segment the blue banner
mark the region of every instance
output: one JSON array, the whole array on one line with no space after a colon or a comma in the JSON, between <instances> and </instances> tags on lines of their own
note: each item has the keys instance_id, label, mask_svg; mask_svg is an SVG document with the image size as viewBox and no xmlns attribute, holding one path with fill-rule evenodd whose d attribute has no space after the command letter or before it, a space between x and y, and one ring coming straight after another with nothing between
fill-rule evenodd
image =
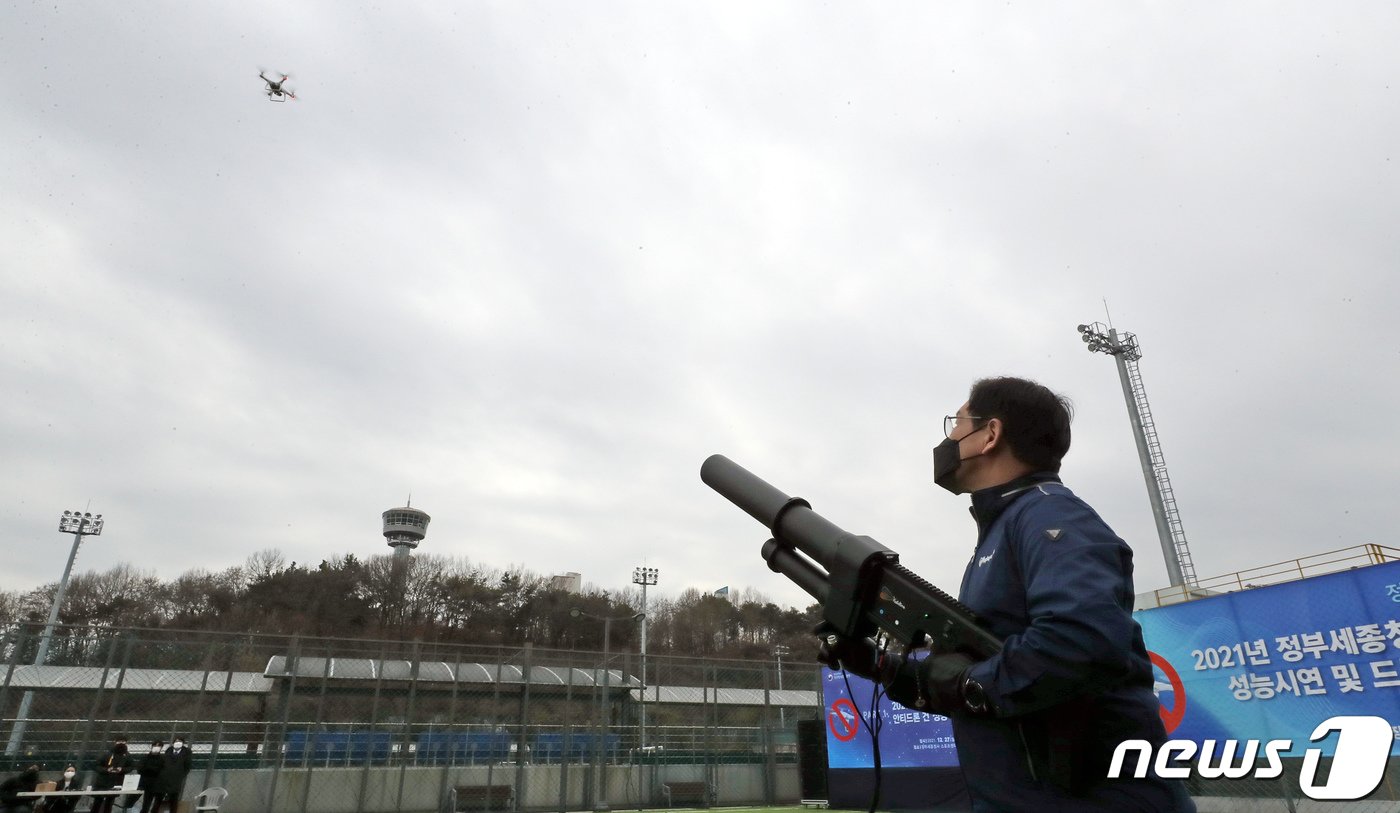
<instances>
[{"instance_id":1,"label":"blue banner","mask_svg":"<svg viewBox=\"0 0 1400 813\"><path fill-rule=\"evenodd\" d=\"M821 675L826 724L828 764L831 769L873 768L870 705L874 684L861 678L824 668ZM882 768L956 767L958 763L950 722L947 717L909 709L882 696L875 710L881 723L879 735Z\"/></svg>"},{"instance_id":2,"label":"blue banner","mask_svg":"<svg viewBox=\"0 0 1400 813\"><path fill-rule=\"evenodd\" d=\"M1291 740L1294 747L1283 755L1298 756L1309 746L1332 755L1336 737L1313 744L1308 739L1320 722L1337 715L1372 715L1387 718L1400 738L1400 562L1365 567L1289 583L1251 589L1134 613L1153 657L1157 693L1171 740Z\"/></svg>"}]
</instances>

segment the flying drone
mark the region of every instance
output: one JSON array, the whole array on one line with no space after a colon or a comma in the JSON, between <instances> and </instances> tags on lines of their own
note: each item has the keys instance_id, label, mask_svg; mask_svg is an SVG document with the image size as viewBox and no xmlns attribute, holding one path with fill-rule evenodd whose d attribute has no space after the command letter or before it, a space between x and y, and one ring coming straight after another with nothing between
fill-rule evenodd
<instances>
[{"instance_id":1,"label":"flying drone","mask_svg":"<svg viewBox=\"0 0 1400 813\"><path fill-rule=\"evenodd\" d=\"M266 76L264 72L260 70L259 75L267 84L266 93L269 101L278 102L285 102L287 98L296 99L295 93L289 88L284 88L283 85L288 79L289 75L285 74L281 74L281 80L275 80Z\"/></svg>"}]
</instances>

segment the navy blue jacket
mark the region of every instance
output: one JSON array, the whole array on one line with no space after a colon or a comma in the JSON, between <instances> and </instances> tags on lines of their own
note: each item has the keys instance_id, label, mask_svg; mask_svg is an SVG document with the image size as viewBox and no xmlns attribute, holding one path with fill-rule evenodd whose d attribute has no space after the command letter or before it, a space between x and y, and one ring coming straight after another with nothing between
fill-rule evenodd
<instances>
[{"instance_id":1,"label":"navy blue jacket","mask_svg":"<svg viewBox=\"0 0 1400 813\"><path fill-rule=\"evenodd\" d=\"M1005 644L997 656L972 666L969 676L982 684L993 712L990 716L953 715L953 726L959 759L976 811L1195 811L1183 784L1149 775L1146 779L1106 779L1113 751L1125 738L1161 743L1167 738L1152 689L1152 670L1140 628L1131 615L1134 597L1131 548L1053 474L1037 473L972 494L972 513L979 530L976 549L965 571L959 596Z\"/></svg>"}]
</instances>

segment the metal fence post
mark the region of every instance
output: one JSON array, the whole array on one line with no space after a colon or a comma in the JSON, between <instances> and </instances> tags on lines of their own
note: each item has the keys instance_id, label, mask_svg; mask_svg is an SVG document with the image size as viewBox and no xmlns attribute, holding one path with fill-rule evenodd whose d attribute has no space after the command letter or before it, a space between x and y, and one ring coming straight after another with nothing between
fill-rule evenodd
<instances>
[{"instance_id":1,"label":"metal fence post","mask_svg":"<svg viewBox=\"0 0 1400 813\"><path fill-rule=\"evenodd\" d=\"M400 752L400 770L395 812L402 813L402 799L407 770L415 708L416 695L421 669L421 639L415 639L411 647L412 657L410 672L410 685L409 694L403 727L403 737Z\"/></svg>"},{"instance_id":2,"label":"metal fence post","mask_svg":"<svg viewBox=\"0 0 1400 813\"><path fill-rule=\"evenodd\" d=\"M92 732L101 702L107 679L110 672L117 648L117 638L107 638L107 657L103 669L99 684L96 688L84 729L81 752L85 754L90 750Z\"/></svg>"},{"instance_id":3,"label":"metal fence post","mask_svg":"<svg viewBox=\"0 0 1400 813\"><path fill-rule=\"evenodd\" d=\"M104 740L110 737L116 719L123 686L135 644L135 639L128 635L124 635L125 643L123 647L123 658L118 670L117 679L112 691L112 696L108 709L106 729L107 735Z\"/></svg>"},{"instance_id":4,"label":"metal fence post","mask_svg":"<svg viewBox=\"0 0 1400 813\"><path fill-rule=\"evenodd\" d=\"M380 701L382 691L384 667L386 651L381 649L379 658L372 703L370 724L368 734L364 769L361 775L360 790L356 807L357 813L364 813L368 786L368 782L374 759L374 735L377 731ZM347 751L353 754L353 735L351 741L351 747Z\"/></svg>"},{"instance_id":5,"label":"metal fence post","mask_svg":"<svg viewBox=\"0 0 1400 813\"><path fill-rule=\"evenodd\" d=\"M603 684L600 680L600 669L595 668L593 672L594 682L594 692L597 699L596 704L594 735L591 752L593 756L584 807L596 807L599 801L603 799L601 783L602 755L605 733L603 715ZM607 669L606 657L600 654L602 671Z\"/></svg>"},{"instance_id":6,"label":"metal fence post","mask_svg":"<svg viewBox=\"0 0 1400 813\"><path fill-rule=\"evenodd\" d=\"M445 743L447 747L444 756L443 769L440 784L439 804L448 797L448 788L455 750L452 730L457 714L461 666L461 654L460 649L457 653L452 675L451 696L447 721L448 736Z\"/></svg>"},{"instance_id":7,"label":"metal fence post","mask_svg":"<svg viewBox=\"0 0 1400 813\"><path fill-rule=\"evenodd\" d=\"M487 768L487 787L493 786L495 737L496 729L499 725L500 688L502 676L503 662L504 658L503 653L498 653L497 657L498 661L496 665L496 677L493 692L491 713L489 717L492 721L486 740L488 749Z\"/></svg>"},{"instance_id":8,"label":"metal fence post","mask_svg":"<svg viewBox=\"0 0 1400 813\"><path fill-rule=\"evenodd\" d=\"M640 723L636 707L629 702L631 695L629 677L635 678L633 656L632 652L628 651L622 654L622 667L620 671L619 690L614 704L620 746L623 732L634 736L632 721L636 720ZM640 737L626 753L630 753L624 784L624 794L630 794L635 786L637 792L635 801L640 805L641 796L639 774L641 770L639 759ZM630 803L632 798L623 800Z\"/></svg>"},{"instance_id":9,"label":"metal fence post","mask_svg":"<svg viewBox=\"0 0 1400 813\"><path fill-rule=\"evenodd\" d=\"M20 658L28 639L28 624L18 624L6 637L12 637L11 644L12 648L9 659L3 684L0 688L0 716L7 715L10 687Z\"/></svg>"},{"instance_id":10,"label":"metal fence post","mask_svg":"<svg viewBox=\"0 0 1400 813\"><path fill-rule=\"evenodd\" d=\"M513 809L518 811L521 807L524 785L524 756L527 750L527 735L529 723L529 704L533 670L533 643L525 642L522 671L522 684L518 708L519 731L517 736L516 757L516 770Z\"/></svg>"},{"instance_id":11,"label":"metal fence post","mask_svg":"<svg viewBox=\"0 0 1400 813\"><path fill-rule=\"evenodd\" d=\"M280 720L277 737L270 745L276 749L275 760L272 765L272 775L267 796L266 813L274 813L274 804L281 771L285 757L284 748L287 738L288 719L292 700L295 693L298 673L299 636L295 634L291 637L284 667L285 680L276 682L279 692L279 714Z\"/></svg>"},{"instance_id":12,"label":"metal fence post","mask_svg":"<svg viewBox=\"0 0 1400 813\"><path fill-rule=\"evenodd\" d=\"M570 770L571 740L572 729L571 714L566 714L562 736L562 743L560 755L560 772L559 811L567 811L568 775ZM565 705L566 709L572 710L572 693L575 670L571 664L566 669L568 676L566 684L566 692Z\"/></svg>"},{"instance_id":13,"label":"metal fence post","mask_svg":"<svg viewBox=\"0 0 1400 813\"><path fill-rule=\"evenodd\" d=\"M209 759L207 760L203 784L205 788L210 787L221 744L228 699L231 693L233 676L232 661L226 674L224 690L221 695L217 715L217 721L213 739L211 743Z\"/></svg>"},{"instance_id":14,"label":"metal fence post","mask_svg":"<svg viewBox=\"0 0 1400 813\"><path fill-rule=\"evenodd\" d=\"M331 669L332 659L328 646L324 658L322 680L319 689L315 721L312 729L308 734L302 757L302 767L305 773L299 809L301 813L306 813L309 802L310 789L315 769L315 761L314 757L316 737L323 732L324 708Z\"/></svg>"},{"instance_id":15,"label":"metal fence post","mask_svg":"<svg viewBox=\"0 0 1400 813\"><path fill-rule=\"evenodd\" d=\"M702 666L702 673L709 673L712 680L704 681L710 684L710 690L714 693L709 697L708 717L706 729L705 783L704 802L703 806L707 808L712 804L712 796L716 787L717 775L717 766L715 762L715 737L717 732L719 712L718 701L718 666L712 666L708 668Z\"/></svg>"},{"instance_id":16,"label":"metal fence post","mask_svg":"<svg viewBox=\"0 0 1400 813\"><path fill-rule=\"evenodd\" d=\"M764 782L765 804L769 806L775 805L776 791L776 765L774 743L772 732L771 698L770 675L765 665L761 670L763 676L764 702L762 713L762 746L764 754Z\"/></svg>"},{"instance_id":17,"label":"metal fence post","mask_svg":"<svg viewBox=\"0 0 1400 813\"><path fill-rule=\"evenodd\" d=\"M206 648L202 660L204 667L199 690L189 730L186 735L188 739L187 743L190 747L192 752L199 728L200 719L203 715L207 686L211 669L212 654L215 644L211 641ZM172 740L177 732L171 731Z\"/></svg>"},{"instance_id":18,"label":"metal fence post","mask_svg":"<svg viewBox=\"0 0 1400 813\"><path fill-rule=\"evenodd\" d=\"M650 787L647 780L650 769L649 756L651 752L647 751L647 730L646 688L648 684L646 677L646 662L639 654L638 667L640 672L638 694L640 701L637 711L638 721L638 755L636 774L637 790L637 806L640 811L651 804Z\"/></svg>"}]
</instances>

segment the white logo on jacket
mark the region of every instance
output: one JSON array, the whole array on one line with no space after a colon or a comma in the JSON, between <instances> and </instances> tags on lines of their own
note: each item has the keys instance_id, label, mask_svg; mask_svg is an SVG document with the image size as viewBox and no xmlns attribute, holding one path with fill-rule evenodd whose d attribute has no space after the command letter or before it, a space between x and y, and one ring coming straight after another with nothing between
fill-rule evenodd
<instances>
[{"instance_id":1,"label":"white logo on jacket","mask_svg":"<svg viewBox=\"0 0 1400 813\"><path fill-rule=\"evenodd\" d=\"M977 565L979 568L986 564L990 562L995 555L996 551L995 550L985 556L978 558Z\"/></svg>"}]
</instances>

